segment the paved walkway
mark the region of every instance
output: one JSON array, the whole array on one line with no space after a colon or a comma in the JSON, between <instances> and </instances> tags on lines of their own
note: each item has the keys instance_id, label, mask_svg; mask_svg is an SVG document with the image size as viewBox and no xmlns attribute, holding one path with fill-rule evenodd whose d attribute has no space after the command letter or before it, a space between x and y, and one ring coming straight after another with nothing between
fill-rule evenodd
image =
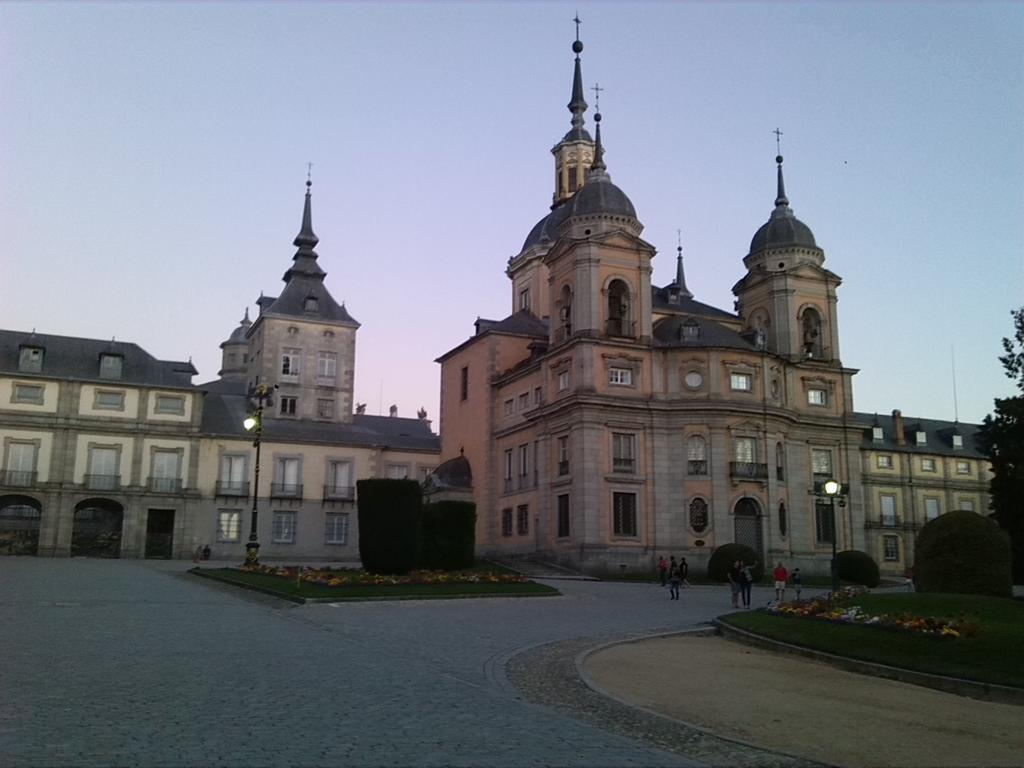
<instances>
[{"instance_id":1,"label":"paved walkway","mask_svg":"<svg viewBox=\"0 0 1024 768\"><path fill-rule=\"evenodd\" d=\"M725 588L690 589L679 602L668 601L666 591L654 585L592 582L558 582L563 597L295 605L192 577L183 572L192 563L69 559L1 558L0 573L0 761L5 766L318 766L323 765L500 766L688 766L696 762L642 738L642 733L621 733L566 711L536 706L505 678L505 663L526 648L596 636L617 637L685 629L712 619L728 602Z\"/></svg>"}]
</instances>

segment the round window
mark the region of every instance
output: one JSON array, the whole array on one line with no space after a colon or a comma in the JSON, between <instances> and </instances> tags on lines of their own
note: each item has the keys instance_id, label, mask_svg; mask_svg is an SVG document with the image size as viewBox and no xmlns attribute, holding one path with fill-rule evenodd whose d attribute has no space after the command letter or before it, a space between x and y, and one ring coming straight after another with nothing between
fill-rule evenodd
<instances>
[{"instance_id":1,"label":"round window","mask_svg":"<svg viewBox=\"0 0 1024 768\"><path fill-rule=\"evenodd\" d=\"M704 533L708 526L708 508L707 503L703 499L697 498L692 501L689 507L689 520L691 529L698 534Z\"/></svg>"},{"instance_id":2,"label":"round window","mask_svg":"<svg viewBox=\"0 0 1024 768\"><path fill-rule=\"evenodd\" d=\"M685 373L684 382L686 386L692 389L699 389L703 383L703 377L701 373L697 371L692 371Z\"/></svg>"}]
</instances>

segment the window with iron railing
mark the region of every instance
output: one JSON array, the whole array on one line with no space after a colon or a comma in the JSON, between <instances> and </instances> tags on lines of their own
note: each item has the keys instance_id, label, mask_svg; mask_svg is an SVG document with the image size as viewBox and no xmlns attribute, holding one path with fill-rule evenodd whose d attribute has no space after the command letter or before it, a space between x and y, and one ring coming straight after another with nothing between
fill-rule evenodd
<instances>
[{"instance_id":1,"label":"window with iron railing","mask_svg":"<svg viewBox=\"0 0 1024 768\"><path fill-rule=\"evenodd\" d=\"M730 462L730 475L735 478L762 480L766 480L768 475L767 470L767 465L763 463L749 462Z\"/></svg>"},{"instance_id":2,"label":"window with iron railing","mask_svg":"<svg viewBox=\"0 0 1024 768\"><path fill-rule=\"evenodd\" d=\"M614 472L634 473L636 469L635 446L635 435L626 433L612 433L612 468Z\"/></svg>"}]
</instances>

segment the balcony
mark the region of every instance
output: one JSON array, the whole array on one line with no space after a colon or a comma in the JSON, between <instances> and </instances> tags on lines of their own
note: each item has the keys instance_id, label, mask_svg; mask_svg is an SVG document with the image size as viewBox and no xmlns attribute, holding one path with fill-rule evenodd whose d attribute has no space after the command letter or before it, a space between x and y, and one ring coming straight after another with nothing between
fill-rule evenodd
<instances>
[{"instance_id":1,"label":"balcony","mask_svg":"<svg viewBox=\"0 0 1024 768\"><path fill-rule=\"evenodd\" d=\"M504 480L504 492L508 493L512 491L514 487L512 478L506 477Z\"/></svg>"},{"instance_id":2,"label":"balcony","mask_svg":"<svg viewBox=\"0 0 1024 768\"><path fill-rule=\"evenodd\" d=\"M182 479L177 477L170 478L150 477L148 480L148 490L152 492L163 493L176 493L182 490Z\"/></svg>"},{"instance_id":3,"label":"balcony","mask_svg":"<svg viewBox=\"0 0 1024 768\"><path fill-rule=\"evenodd\" d=\"M520 490L526 489L531 487L531 479L529 475L519 475L517 478L517 489Z\"/></svg>"},{"instance_id":4,"label":"balcony","mask_svg":"<svg viewBox=\"0 0 1024 768\"><path fill-rule=\"evenodd\" d=\"M0 470L0 486L13 487L27 487L35 485L37 473L35 471L13 470Z\"/></svg>"},{"instance_id":5,"label":"balcony","mask_svg":"<svg viewBox=\"0 0 1024 768\"><path fill-rule=\"evenodd\" d=\"M763 463L745 462L730 462L730 476L733 478L755 480L767 480L768 476L767 468L767 464Z\"/></svg>"},{"instance_id":6,"label":"balcony","mask_svg":"<svg viewBox=\"0 0 1024 768\"><path fill-rule=\"evenodd\" d=\"M636 464L635 459L629 458L615 457L613 460L613 472L620 473L635 473L636 469Z\"/></svg>"},{"instance_id":7,"label":"balcony","mask_svg":"<svg viewBox=\"0 0 1024 768\"><path fill-rule=\"evenodd\" d=\"M331 485L324 485L323 490L323 499L327 501L352 501L355 497L355 487L351 486Z\"/></svg>"},{"instance_id":8,"label":"balcony","mask_svg":"<svg viewBox=\"0 0 1024 768\"><path fill-rule=\"evenodd\" d=\"M248 497L249 493L249 481L229 481L219 480L216 483L215 495L225 497Z\"/></svg>"},{"instance_id":9,"label":"balcony","mask_svg":"<svg viewBox=\"0 0 1024 768\"><path fill-rule=\"evenodd\" d=\"M296 499L301 500L303 497L303 485L292 483L271 483L270 499Z\"/></svg>"},{"instance_id":10,"label":"balcony","mask_svg":"<svg viewBox=\"0 0 1024 768\"><path fill-rule=\"evenodd\" d=\"M558 461L558 476L564 476L569 474L569 460Z\"/></svg>"},{"instance_id":11,"label":"balcony","mask_svg":"<svg viewBox=\"0 0 1024 768\"><path fill-rule=\"evenodd\" d=\"M689 475L707 475L708 471L707 460L691 460L693 459L687 461L687 470Z\"/></svg>"},{"instance_id":12,"label":"balcony","mask_svg":"<svg viewBox=\"0 0 1024 768\"><path fill-rule=\"evenodd\" d=\"M83 476L83 482L86 487L91 490L115 490L120 488L120 475L92 474L87 474Z\"/></svg>"},{"instance_id":13,"label":"balcony","mask_svg":"<svg viewBox=\"0 0 1024 768\"><path fill-rule=\"evenodd\" d=\"M872 529L872 528L893 529L913 529L917 527L914 524L903 519L902 517L894 515L884 515L880 517L869 517L865 519L865 528Z\"/></svg>"},{"instance_id":14,"label":"balcony","mask_svg":"<svg viewBox=\"0 0 1024 768\"><path fill-rule=\"evenodd\" d=\"M622 318L608 318L605 323L605 334L610 337L635 338L635 323Z\"/></svg>"}]
</instances>

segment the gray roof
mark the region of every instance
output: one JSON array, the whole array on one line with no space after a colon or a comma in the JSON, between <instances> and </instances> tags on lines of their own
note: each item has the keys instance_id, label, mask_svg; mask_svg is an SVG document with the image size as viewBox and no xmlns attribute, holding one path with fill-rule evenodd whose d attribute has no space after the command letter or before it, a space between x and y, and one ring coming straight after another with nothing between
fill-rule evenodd
<instances>
[{"instance_id":1,"label":"gray roof","mask_svg":"<svg viewBox=\"0 0 1024 768\"><path fill-rule=\"evenodd\" d=\"M439 452L441 439L431 431L429 423L419 419L362 415L356 414L351 423L345 424L276 418L265 415L263 422L263 441L322 443L363 447L377 447L403 450ZM241 423L251 412L250 400L243 394L208 391L204 406L201 434L248 439L252 435L245 430Z\"/></svg>"},{"instance_id":2,"label":"gray roof","mask_svg":"<svg viewBox=\"0 0 1024 768\"><path fill-rule=\"evenodd\" d=\"M158 360L136 344L109 340L101 340L8 330L0 330L0 373L27 377L38 376L52 378L179 388L193 388L191 379L197 372L191 362ZM20 350L22 346L37 347L44 349L41 372L36 373L19 370ZM122 370L120 379L101 378L99 374L100 354L113 354L122 356Z\"/></svg>"},{"instance_id":3,"label":"gray roof","mask_svg":"<svg viewBox=\"0 0 1024 768\"><path fill-rule=\"evenodd\" d=\"M700 316L686 315L675 315L661 320L653 327L654 346L693 348L720 347L750 351L756 349L753 343L737 332L718 323ZM697 329L697 336L684 335L683 326L693 327L695 325Z\"/></svg>"},{"instance_id":4,"label":"gray roof","mask_svg":"<svg viewBox=\"0 0 1024 768\"><path fill-rule=\"evenodd\" d=\"M556 236L551 222L560 223L563 217L560 213L557 217L555 214L562 206L560 206L547 214L533 227L522 245L521 252L536 244L545 241L553 242Z\"/></svg>"},{"instance_id":5,"label":"gray roof","mask_svg":"<svg viewBox=\"0 0 1024 768\"><path fill-rule=\"evenodd\" d=\"M441 487L460 488L472 488L472 473L470 463L463 454L442 463L432 473L436 485Z\"/></svg>"},{"instance_id":6,"label":"gray roof","mask_svg":"<svg viewBox=\"0 0 1024 768\"><path fill-rule=\"evenodd\" d=\"M614 184L605 173L591 173L582 187L562 206L567 210L562 218L579 217L600 214L616 215L636 218L635 208L624 192Z\"/></svg>"},{"instance_id":7,"label":"gray roof","mask_svg":"<svg viewBox=\"0 0 1024 768\"><path fill-rule=\"evenodd\" d=\"M862 447L874 450L955 456L978 459L988 459L980 441L980 425L914 417L903 416L904 445L899 446L896 439L895 420L891 415L882 415L857 412L853 414L854 420L864 428ZM958 432L963 438L963 449L953 448L952 436ZM877 425L883 428L883 438L880 442L873 439L872 427ZM917 445L916 434L919 430L926 433L925 445Z\"/></svg>"},{"instance_id":8,"label":"gray roof","mask_svg":"<svg viewBox=\"0 0 1024 768\"><path fill-rule=\"evenodd\" d=\"M768 222L761 226L753 236L750 246L750 253L754 253L765 249L796 246L801 247L817 248L814 236L809 227L795 217L792 211L787 207L782 211L778 208L773 212Z\"/></svg>"},{"instance_id":9,"label":"gray roof","mask_svg":"<svg viewBox=\"0 0 1024 768\"><path fill-rule=\"evenodd\" d=\"M494 331L510 334L548 337L548 327L546 322L538 318L527 310L521 310L499 321L486 320L482 319L478 321L479 332Z\"/></svg>"},{"instance_id":10,"label":"gray roof","mask_svg":"<svg viewBox=\"0 0 1024 768\"><path fill-rule=\"evenodd\" d=\"M222 342L221 347L234 344L243 344L247 343L246 337L252 321L249 319L248 308L246 308L244 316L239 325L235 328L226 341Z\"/></svg>"},{"instance_id":11,"label":"gray roof","mask_svg":"<svg viewBox=\"0 0 1024 768\"><path fill-rule=\"evenodd\" d=\"M676 303L669 303L669 285L661 288L652 285L652 308L657 309L663 309L674 310L684 314L690 314L712 318L716 317L735 321L739 319L737 315L728 312L681 295Z\"/></svg>"},{"instance_id":12,"label":"gray roof","mask_svg":"<svg viewBox=\"0 0 1024 768\"><path fill-rule=\"evenodd\" d=\"M321 280L301 275L292 275L280 296L270 302L266 301L266 296L261 303L262 314L292 317L359 326L358 322L349 314L343 305L338 305ZM316 298L316 310L306 311L306 298Z\"/></svg>"}]
</instances>

